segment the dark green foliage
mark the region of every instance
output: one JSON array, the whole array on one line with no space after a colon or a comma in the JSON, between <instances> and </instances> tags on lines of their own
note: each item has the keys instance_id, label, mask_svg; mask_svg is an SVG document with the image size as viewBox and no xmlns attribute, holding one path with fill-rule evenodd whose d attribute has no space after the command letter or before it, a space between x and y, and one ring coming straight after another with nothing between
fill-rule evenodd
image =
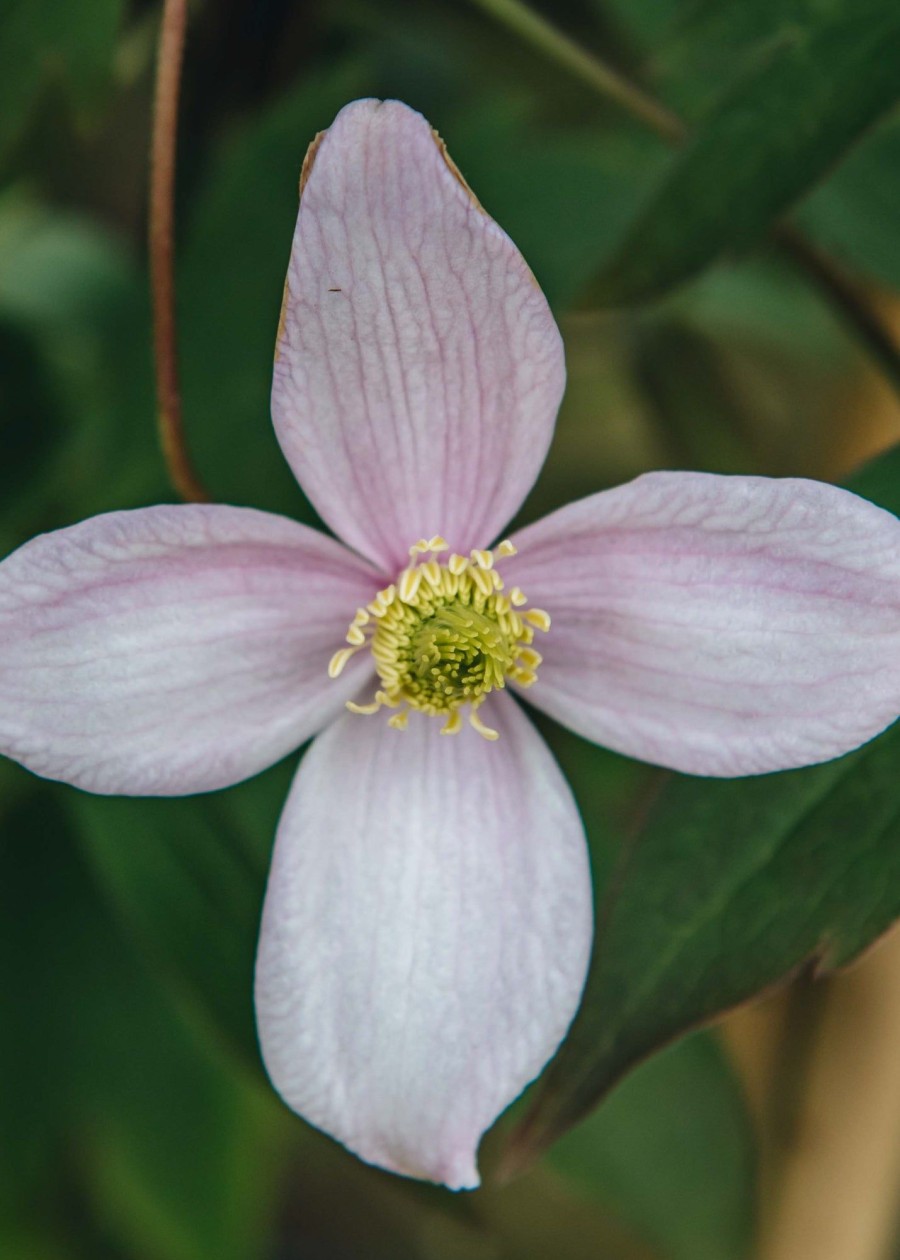
<instances>
[{"instance_id":1,"label":"dark green foliage","mask_svg":"<svg viewBox=\"0 0 900 1260\"><path fill-rule=\"evenodd\" d=\"M900 97L900 14L891 0L867 0L861 3L819 5L789 22L773 25L770 40L706 112L668 170L646 208L634 221L601 277L596 290L599 299L611 305L647 300L695 275L724 254L737 254L756 244L797 200L812 190L858 138Z\"/></svg>"}]
</instances>

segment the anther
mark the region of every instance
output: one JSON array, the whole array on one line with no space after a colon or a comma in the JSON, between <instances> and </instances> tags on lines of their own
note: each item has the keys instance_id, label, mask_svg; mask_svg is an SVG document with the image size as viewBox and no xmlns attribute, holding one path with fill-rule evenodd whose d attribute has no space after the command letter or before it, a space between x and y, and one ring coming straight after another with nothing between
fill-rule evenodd
<instances>
[{"instance_id":1,"label":"anther","mask_svg":"<svg viewBox=\"0 0 900 1260\"><path fill-rule=\"evenodd\" d=\"M367 704L358 704L352 701L345 702L345 706L350 712L360 715L371 715L379 711L382 706L376 697L376 700Z\"/></svg>"},{"instance_id":2,"label":"anther","mask_svg":"<svg viewBox=\"0 0 900 1260\"><path fill-rule=\"evenodd\" d=\"M495 730L486 726L478 716L477 712L474 708L470 711L469 718L470 725L486 740L493 741L499 739L499 733Z\"/></svg>"},{"instance_id":3,"label":"anther","mask_svg":"<svg viewBox=\"0 0 900 1260\"><path fill-rule=\"evenodd\" d=\"M542 609L537 608L533 608L526 611L523 615L524 619L532 625L545 632L549 631L551 623L550 615Z\"/></svg>"},{"instance_id":4,"label":"anther","mask_svg":"<svg viewBox=\"0 0 900 1260\"><path fill-rule=\"evenodd\" d=\"M398 585L399 598L406 603L412 603L414 600L422 581L423 574L421 568L413 567L405 570L401 575Z\"/></svg>"},{"instance_id":5,"label":"anther","mask_svg":"<svg viewBox=\"0 0 900 1260\"><path fill-rule=\"evenodd\" d=\"M328 670L328 674L330 678L335 679L340 675L349 660L357 649L353 647L349 647L340 649L333 655L329 663Z\"/></svg>"},{"instance_id":6,"label":"anther","mask_svg":"<svg viewBox=\"0 0 900 1260\"><path fill-rule=\"evenodd\" d=\"M500 557L510 557L517 554L517 549L509 539L506 539L501 541L495 549L496 554Z\"/></svg>"},{"instance_id":7,"label":"anther","mask_svg":"<svg viewBox=\"0 0 900 1260\"><path fill-rule=\"evenodd\" d=\"M535 650L529 647L523 647L519 650L518 657L518 661L522 663L529 669L536 669L542 662L543 658L541 654Z\"/></svg>"},{"instance_id":8,"label":"anther","mask_svg":"<svg viewBox=\"0 0 900 1260\"><path fill-rule=\"evenodd\" d=\"M441 572L441 568L438 562L433 560L423 563L420 567L420 571L432 587L437 588L442 585Z\"/></svg>"},{"instance_id":9,"label":"anther","mask_svg":"<svg viewBox=\"0 0 900 1260\"><path fill-rule=\"evenodd\" d=\"M445 723L441 729L440 734L447 735L458 734L462 727L462 716L459 708L454 708L450 713Z\"/></svg>"},{"instance_id":10,"label":"anther","mask_svg":"<svg viewBox=\"0 0 900 1260\"><path fill-rule=\"evenodd\" d=\"M488 597L493 592L494 586L492 579L492 575L480 567L472 567L469 571L473 581L483 596Z\"/></svg>"}]
</instances>

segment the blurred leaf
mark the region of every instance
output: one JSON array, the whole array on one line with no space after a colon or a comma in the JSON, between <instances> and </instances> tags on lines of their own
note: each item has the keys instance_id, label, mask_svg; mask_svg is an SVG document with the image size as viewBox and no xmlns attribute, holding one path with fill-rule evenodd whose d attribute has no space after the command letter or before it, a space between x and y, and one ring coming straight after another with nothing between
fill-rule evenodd
<instances>
[{"instance_id":1,"label":"blurred leaf","mask_svg":"<svg viewBox=\"0 0 900 1260\"><path fill-rule=\"evenodd\" d=\"M71 975L79 970L94 931L91 921L82 922L70 891L75 880L59 852L65 853L65 820L46 793L35 793L29 782L29 790L13 801L4 793L0 841L0 984L5 998L0 1035L0 1152L0 1240L11 1216L25 1212L28 1198L47 1192L51 1142L68 1104L66 1074L55 1070L63 1045L67 1065L84 1058L83 1039L88 1030L72 1022L74 996L70 994Z\"/></svg>"},{"instance_id":2,"label":"blurred leaf","mask_svg":"<svg viewBox=\"0 0 900 1260\"><path fill-rule=\"evenodd\" d=\"M900 290L900 250L898 246L898 207L900 203L900 122L894 117L864 142L799 210L797 220L812 236L852 265L884 284Z\"/></svg>"},{"instance_id":3,"label":"blurred leaf","mask_svg":"<svg viewBox=\"0 0 900 1260\"><path fill-rule=\"evenodd\" d=\"M228 1073L193 1031L173 1022L159 1030L153 1016L162 1003L141 990L131 996L131 1010L110 1024L107 1034L116 1041L132 1037L135 1024L150 1041L152 1052L131 1063L128 1088L93 1103L86 1154L93 1207L109 1232L136 1257L157 1256L170 1260L252 1260L269 1255L272 1210L280 1179L279 1163L285 1153L286 1117L274 1096L251 1089Z\"/></svg>"},{"instance_id":4,"label":"blurred leaf","mask_svg":"<svg viewBox=\"0 0 900 1260\"><path fill-rule=\"evenodd\" d=\"M758 242L776 219L813 186L867 128L900 97L900 8L891 0L832 0L803 23L785 24L775 40L702 121L682 151L676 154L659 188L598 280L598 294L605 303L616 304L646 300L690 278L727 251L742 251Z\"/></svg>"},{"instance_id":5,"label":"blurred leaf","mask_svg":"<svg viewBox=\"0 0 900 1260\"><path fill-rule=\"evenodd\" d=\"M51 77L60 78L77 104L91 103L109 72L115 38L121 18L122 0L5 0L0 9L0 159L23 127L42 86Z\"/></svg>"},{"instance_id":6,"label":"blurred leaf","mask_svg":"<svg viewBox=\"0 0 900 1260\"><path fill-rule=\"evenodd\" d=\"M655 139L640 132L615 132L596 124L575 129L535 124L523 101L493 96L452 113L441 125L451 153L484 207L510 235L527 260L552 305L558 310L571 303L600 265L630 221L665 156Z\"/></svg>"},{"instance_id":7,"label":"blurred leaf","mask_svg":"<svg viewBox=\"0 0 900 1260\"><path fill-rule=\"evenodd\" d=\"M33 1256L53 1255L52 1242L72 1243L72 1260L103 1260L112 1254L164 1260L250 1260L262 1250L275 1182L273 1161L282 1148L280 1109L226 1069L148 975L107 913L80 853L62 802L73 793L29 780L32 789L4 816L0 860L0 963L6 1005L0 1042L0 1068L6 1086L0 1093L0 1255L11 1255L17 1226L34 1243ZM48 1244L24 1225L30 1216L48 1235ZM7 1206L14 1214L7 1242ZM111 1248L109 1238L117 1238L126 1251Z\"/></svg>"},{"instance_id":8,"label":"blurred leaf","mask_svg":"<svg viewBox=\"0 0 900 1260\"><path fill-rule=\"evenodd\" d=\"M253 970L258 926L270 850L293 764L286 763L225 793L168 800L96 797L74 792L70 798L88 853L101 882L127 928L165 971L185 988L231 1047L255 1070L259 1070L252 1007Z\"/></svg>"},{"instance_id":9,"label":"blurred leaf","mask_svg":"<svg viewBox=\"0 0 900 1260\"><path fill-rule=\"evenodd\" d=\"M0 198L0 319L23 331L35 347L46 392L56 405L58 440L42 452L41 479L19 478L15 499L6 503L0 534L0 548L7 550L40 529L58 526L92 513L164 497L166 486L156 440L145 283L119 243L106 232L76 215L53 213L16 188ZM24 400L13 400L10 414L14 428L29 426Z\"/></svg>"},{"instance_id":10,"label":"blurred leaf","mask_svg":"<svg viewBox=\"0 0 900 1260\"><path fill-rule=\"evenodd\" d=\"M473 1209L485 1221L498 1245L498 1260L605 1260L663 1260L662 1256L606 1206L589 1202L549 1168L541 1167L532 1170L526 1177L505 1186L479 1190L472 1197Z\"/></svg>"},{"instance_id":11,"label":"blurred leaf","mask_svg":"<svg viewBox=\"0 0 900 1260\"><path fill-rule=\"evenodd\" d=\"M594 959L580 1012L528 1115L510 1140L509 1163L526 1163L585 1115L631 1067L672 1039L810 964L822 971L849 962L900 917L900 795L897 776L900 723L870 744L841 759L808 769L739 780L710 781L686 776L660 775L661 790L644 826L625 849L598 909ZM857 478L853 487L893 510L900 509L900 448L893 449Z\"/></svg>"},{"instance_id":12,"label":"blurred leaf","mask_svg":"<svg viewBox=\"0 0 900 1260\"><path fill-rule=\"evenodd\" d=\"M0 315L0 412L3 416L7 435L5 457L0 467L0 493L5 505L47 462L58 435L60 416L60 405L46 379L44 365L30 337Z\"/></svg>"},{"instance_id":13,"label":"blurred leaf","mask_svg":"<svg viewBox=\"0 0 900 1260\"><path fill-rule=\"evenodd\" d=\"M641 1065L610 1097L604 1106L565 1136L552 1150L549 1161L577 1186L602 1203L615 1208L641 1234L675 1260L737 1260L747 1253L752 1237L755 1202L755 1151L752 1131L737 1081L714 1037L700 1032Z\"/></svg>"},{"instance_id":14,"label":"blurred leaf","mask_svg":"<svg viewBox=\"0 0 900 1260\"><path fill-rule=\"evenodd\" d=\"M302 86L230 136L211 160L210 173L189 215L189 227L178 278L184 414L197 464L215 500L244 503L311 519L311 514L279 449L270 420L269 402L276 331L298 205L298 176L307 149L318 131L329 126L341 106L360 93L364 71L356 62L334 68L328 76L311 76Z\"/></svg>"},{"instance_id":15,"label":"blurred leaf","mask_svg":"<svg viewBox=\"0 0 900 1260\"><path fill-rule=\"evenodd\" d=\"M17 187L0 196L0 307L7 314L56 336L75 331L77 323L95 324L114 295L129 280L129 265L124 251L105 230L78 215L50 210Z\"/></svg>"},{"instance_id":16,"label":"blurred leaf","mask_svg":"<svg viewBox=\"0 0 900 1260\"><path fill-rule=\"evenodd\" d=\"M684 0L643 0L639 6L628 0L592 0L592 6L601 21L609 18L610 13L614 14L617 22L636 40L645 48L653 48L663 41L682 16L684 8Z\"/></svg>"},{"instance_id":17,"label":"blurred leaf","mask_svg":"<svg viewBox=\"0 0 900 1260\"><path fill-rule=\"evenodd\" d=\"M748 73L766 52L797 30L829 16L844 0L755 0L749 4L741 0L673 0L669 21L648 32L647 46L652 49L651 66L664 98L692 122L699 120L721 95L724 86ZM618 6L627 5L627 0L612 0Z\"/></svg>"},{"instance_id":18,"label":"blurred leaf","mask_svg":"<svg viewBox=\"0 0 900 1260\"><path fill-rule=\"evenodd\" d=\"M668 455L664 466L728 473L762 472L746 404L736 381L729 372L726 359L712 339L684 324L671 319L636 328L633 341L633 369L647 408L665 439Z\"/></svg>"}]
</instances>

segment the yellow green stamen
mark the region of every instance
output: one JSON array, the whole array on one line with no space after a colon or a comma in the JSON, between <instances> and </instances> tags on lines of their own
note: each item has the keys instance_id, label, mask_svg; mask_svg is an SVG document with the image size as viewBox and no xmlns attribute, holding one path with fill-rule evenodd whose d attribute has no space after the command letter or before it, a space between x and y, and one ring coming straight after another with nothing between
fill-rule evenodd
<instances>
[{"instance_id":1,"label":"yellow green stamen","mask_svg":"<svg viewBox=\"0 0 900 1260\"><path fill-rule=\"evenodd\" d=\"M506 539L493 550L473 550L468 558L454 553L443 564L434 558L449 549L443 538L434 537L410 547L411 562L394 583L379 592L365 608L358 609L346 635L347 646L336 651L329 665L329 675L336 679L352 655L368 644L381 682L373 701L366 704L347 703L354 713L371 714L384 707L394 710L388 724L404 730L411 709L443 718L442 734L456 734L462 727L462 708L469 706L469 722L485 739L497 739L497 733L482 723L476 711L490 692L504 687L508 678L527 688L535 682L542 657L532 646L534 630L549 631L550 617L543 609L526 609L527 599L517 586L506 592L495 561L516 554L515 546Z\"/></svg>"}]
</instances>

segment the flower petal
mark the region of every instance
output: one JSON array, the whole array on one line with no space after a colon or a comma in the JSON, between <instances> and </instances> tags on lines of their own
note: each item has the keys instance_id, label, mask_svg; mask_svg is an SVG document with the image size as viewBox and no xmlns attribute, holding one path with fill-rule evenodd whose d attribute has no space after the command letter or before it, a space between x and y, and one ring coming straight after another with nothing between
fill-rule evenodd
<instances>
[{"instance_id":1,"label":"flower petal","mask_svg":"<svg viewBox=\"0 0 900 1260\"><path fill-rule=\"evenodd\" d=\"M488 545L521 504L545 457L566 378L561 341L545 299L516 247L478 205L425 119L397 101L362 100L347 106L310 150L301 180L302 194L277 345L272 400L274 424L287 459L319 514L349 545L393 572L405 564L411 543L440 533L459 552Z\"/></svg>"},{"instance_id":2,"label":"flower petal","mask_svg":"<svg viewBox=\"0 0 900 1260\"><path fill-rule=\"evenodd\" d=\"M0 750L39 774L100 793L177 795L222 787L253 774L286 754L333 717L365 680L367 663L355 659L337 685L326 676L329 658L342 641L355 610L378 587L375 572L332 539L286 519L243 508L192 505L112 513L32 540L0 564Z\"/></svg>"},{"instance_id":3,"label":"flower petal","mask_svg":"<svg viewBox=\"0 0 900 1260\"><path fill-rule=\"evenodd\" d=\"M900 713L900 520L848 492L812 481L657 472L566 507L521 532L515 539L521 554L504 563L504 575L552 615L552 628L539 645L545 659L528 699L580 734L624 753L697 775L738 776L791 768L834 758L873 737Z\"/></svg>"},{"instance_id":4,"label":"flower petal","mask_svg":"<svg viewBox=\"0 0 900 1260\"><path fill-rule=\"evenodd\" d=\"M460 1189L478 1185L475 1152L482 1133L553 1054L575 1013L586 971L591 935L590 879L583 830L571 793L549 750L513 699L501 695L481 711L502 736L489 746L471 729L443 738L438 720L413 713L407 732L392 731L382 719L344 716L317 739L302 763L281 820L264 911L257 967L256 1008L262 1050L269 1075L288 1105L372 1164Z\"/></svg>"}]
</instances>

